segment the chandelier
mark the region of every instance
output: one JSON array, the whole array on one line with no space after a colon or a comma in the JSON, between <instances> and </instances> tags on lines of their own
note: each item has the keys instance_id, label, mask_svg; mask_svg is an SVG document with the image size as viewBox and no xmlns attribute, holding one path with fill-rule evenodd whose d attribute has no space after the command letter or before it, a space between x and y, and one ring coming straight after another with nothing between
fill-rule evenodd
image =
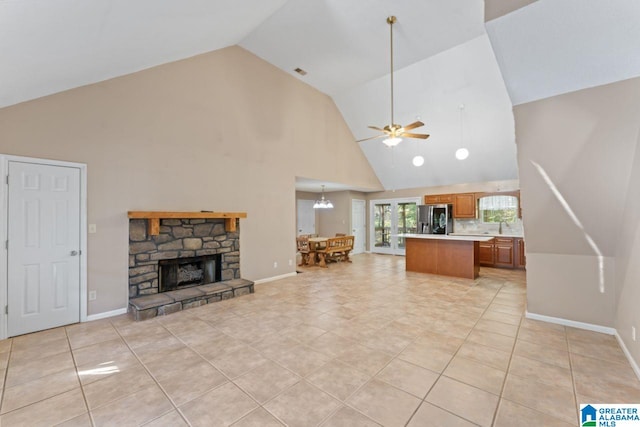
<instances>
[{"instance_id":1,"label":"chandelier","mask_svg":"<svg viewBox=\"0 0 640 427\"><path fill-rule=\"evenodd\" d=\"M330 200L326 199L324 195L324 185L321 185L322 189L322 194L321 199L315 201L314 205L313 206L314 209L330 209L334 207Z\"/></svg>"}]
</instances>

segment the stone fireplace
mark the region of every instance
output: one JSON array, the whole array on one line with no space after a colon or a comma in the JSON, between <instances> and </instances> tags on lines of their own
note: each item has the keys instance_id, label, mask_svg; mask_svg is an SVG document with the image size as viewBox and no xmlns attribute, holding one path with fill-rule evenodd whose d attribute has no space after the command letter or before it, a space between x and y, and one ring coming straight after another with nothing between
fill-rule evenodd
<instances>
[{"instance_id":1,"label":"stone fireplace","mask_svg":"<svg viewBox=\"0 0 640 427\"><path fill-rule=\"evenodd\" d=\"M198 263L198 258L211 260L215 259L215 271L200 283L187 283L182 287L240 278L239 251L239 232L226 232L224 219L161 219L159 235L148 235L147 220L134 219L130 221L129 244L129 298L177 289L181 286L174 285L164 290L160 288L161 270L168 276L172 274L177 275L177 271L172 272L174 266Z\"/></svg>"},{"instance_id":2,"label":"stone fireplace","mask_svg":"<svg viewBox=\"0 0 640 427\"><path fill-rule=\"evenodd\" d=\"M216 213L187 213L190 217L165 219L161 217L142 219L131 215L153 215L153 212L130 212L129 233L129 310L137 321L255 292L254 283L240 278L240 252L238 218L247 215L234 213L237 218L219 217L210 218ZM202 215L206 218L194 218L193 215Z\"/></svg>"}]
</instances>

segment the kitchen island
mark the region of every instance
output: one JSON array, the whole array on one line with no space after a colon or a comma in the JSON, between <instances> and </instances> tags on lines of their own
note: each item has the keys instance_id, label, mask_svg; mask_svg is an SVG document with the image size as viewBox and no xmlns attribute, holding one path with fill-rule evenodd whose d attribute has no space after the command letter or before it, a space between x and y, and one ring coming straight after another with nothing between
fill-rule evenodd
<instances>
[{"instance_id":1,"label":"kitchen island","mask_svg":"<svg viewBox=\"0 0 640 427\"><path fill-rule=\"evenodd\" d=\"M478 277L480 268L479 253L479 242L484 242L492 240L493 236L461 236L426 234L402 234L398 237L405 237L406 257L406 271L426 273L474 279Z\"/></svg>"}]
</instances>

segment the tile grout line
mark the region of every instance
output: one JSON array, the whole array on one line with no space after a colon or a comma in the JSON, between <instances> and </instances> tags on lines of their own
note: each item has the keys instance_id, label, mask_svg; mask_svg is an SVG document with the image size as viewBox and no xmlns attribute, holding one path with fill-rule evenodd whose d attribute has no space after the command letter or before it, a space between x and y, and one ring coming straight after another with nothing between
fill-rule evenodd
<instances>
[{"instance_id":1,"label":"tile grout line","mask_svg":"<svg viewBox=\"0 0 640 427\"><path fill-rule=\"evenodd\" d=\"M512 361L514 356L515 348L517 344L524 317L524 312L520 317L520 321L518 325L518 329L510 352L509 359L506 369L505 374L500 391L498 404L494 413L491 424L492 426L495 425L497 419L498 413L502 404L502 400L504 399L504 392L509 374Z\"/></svg>"},{"instance_id":2,"label":"tile grout line","mask_svg":"<svg viewBox=\"0 0 640 427\"><path fill-rule=\"evenodd\" d=\"M422 400L422 402L414 412L405 424L405 427L409 424L423 403L427 403L447 412L457 417L465 420L477 425L476 423L446 409L432 403L426 401L427 396L433 389L435 385L444 375L444 373L453 360L457 355L460 349L465 343L473 330L487 311L489 307L495 299L498 294L504 287L504 282L496 291L493 297L489 303L486 306L466 335L462 343L456 350L445 366L439 374L438 377L426 393ZM475 388L481 389L470 384L459 381L464 384ZM468 289L471 289L479 284L476 283ZM497 405L494 414L494 418L497 411Z\"/></svg>"},{"instance_id":3,"label":"tile grout line","mask_svg":"<svg viewBox=\"0 0 640 427\"><path fill-rule=\"evenodd\" d=\"M3 378L2 397L0 401L0 411L4 405L4 401L6 393L6 384L10 366L11 362L11 357L13 353L14 338L11 338L11 341L9 349L9 354L7 360L7 364Z\"/></svg>"},{"instance_id":4,"label":"tile grout line","mask_svg":"<svg viewBox=\"0 0 640 427\"><path fill-rule=\"evenodd\" d=\"M71 341L68 332L67 327L64 327L64 331L67 342L69 346L69 350L73 363L76 374L76 378L80 387L80 390L82 394L86 410L90 420L91 426L95 427L95 422L91 413L86 396L84 389L84 385L82 383L79 372L78 367L71 343Z\"/></svg>"},{"instance_id":5,"label":"tile grout line","mask_svg":"<svg viewBox=\"0 0 640 427\"><path fill-rule=\"evenodd\" d=\"M169 401L174 408L179 414L187 424L190 427L192 427L191 423L187 420L171 398L167 392L164 388L156 378L149 370L139 357L137 353L132 349L126 339L121 333L119 329L114 325L112 323L112 326L120 338L132 354L155 383ZM170 413L172 411L168 411L161 414L154 418L145 421L142 425L147 424L164 416ZM156 322L161 326L170 333L172 333L166 329L166 327L159 322ZM125 396L115 400L115 401L123 399ZM113 402L110 402L101 406L105 406Z\"/></svg>"}]
</instances>

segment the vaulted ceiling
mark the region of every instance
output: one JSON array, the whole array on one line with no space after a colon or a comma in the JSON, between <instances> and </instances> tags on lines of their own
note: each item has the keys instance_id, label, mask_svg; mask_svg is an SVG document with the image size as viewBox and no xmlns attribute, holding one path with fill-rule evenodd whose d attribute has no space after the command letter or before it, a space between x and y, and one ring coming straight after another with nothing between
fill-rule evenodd
<instances>
[{"instance_id":1,"label":"vaulted ceiling","mask_svg":"<svg viewBox=\"0 0 640 427\"><path fill-rule=\"evenodd\" d=\"M233 45L240 46L332 97L354 135L354 140L376 135L367 125L386 126L390 120L389 29L385 17L395 15L399 21L394 27L395 94L395 123L405 124L421 119L426 125L415 131L432 134L428 140L406 139L391 151L376 138L359 144L386 189L418 187L517 178L516 151L512 105L640 75L640 55L636 46L640 35L640 3L635 0L466 0L460 3L446 0L372 0L365 3L354 0L100 0L0 0L0 108ZM454 158L456 148L467 147L471 155L463 162ZM418 168L410 164L416 154L425 157L425 164ZM304 77L292 71L298 66L308 72ZM348 183L336 183L338 188L348 188Z\"/></svg>"}]
</instances>

